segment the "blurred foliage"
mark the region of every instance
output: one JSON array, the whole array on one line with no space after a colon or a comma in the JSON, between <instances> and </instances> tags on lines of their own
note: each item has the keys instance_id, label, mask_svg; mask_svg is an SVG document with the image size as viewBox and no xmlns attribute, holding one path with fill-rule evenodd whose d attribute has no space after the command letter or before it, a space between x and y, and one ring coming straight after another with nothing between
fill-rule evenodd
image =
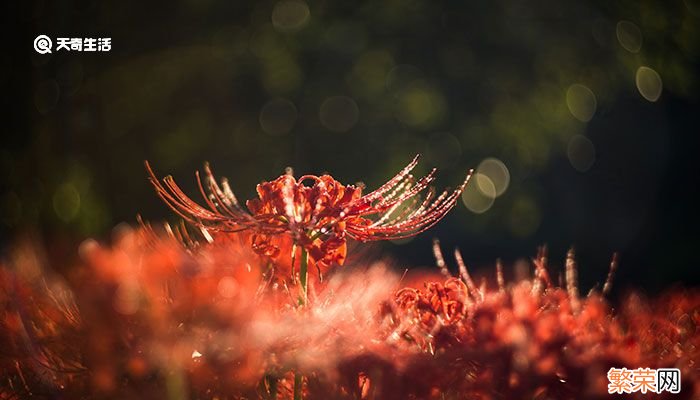
<instances>
[{"instance_id":1,"label":"blurred foliage","mask_svg":"<svg viewBox=\"0 0 700 400\"><path fill-rule=\"evenodd\" d=\"M236 2L184 0L164 3L82 2L57 3L45 1L5 6L21 25L22 47L16 56L2 64L3 85L18 90L17 96L4 100L6 108L20 122L8 124L0 155L0 223L7 234L33 225L47 232L98 236L120 221L132 221L138 211L150 219L170 217L146 183L142 160L149 159L160 172L174 174L187 190L195 190L192 172L208 159L218 174L228 176L241 199L254 195L255 183L278 176L290 164L300 173L331 172L338 180L376 186L418 153L424 154L423 171L433 165L441 168L440 186L459 183L468 168L476 168L485 158L494 157L506 166L510 185L497 199L478 185L489 206L479 215L462 206L435 233L491 259L493 246L501 250L516 241L515 255L530 254L534 243L560 240L598 247L605 255L633 244L656 205L672 152L667 144L689 127L673 120L674 110L697 103L700 5L696 1L479 1L394 0L357 2L288 0ZM38 35L113 38L110 53L32 53L30 42ZM419 252L430 256L425 245Z\"/></svg>"}]
</instances>

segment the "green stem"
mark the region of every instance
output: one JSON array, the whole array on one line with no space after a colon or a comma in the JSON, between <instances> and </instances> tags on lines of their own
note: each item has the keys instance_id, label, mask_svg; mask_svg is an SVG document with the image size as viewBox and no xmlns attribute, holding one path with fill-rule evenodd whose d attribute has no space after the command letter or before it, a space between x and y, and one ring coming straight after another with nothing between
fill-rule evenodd
<instances>
[{"instance_id":1,"label":"green stem","mask_svg":"<svg viewBox=\"0 0 700 400\"><path fill-rule=\"evenodd\" d=\"M307 303L308 263L308 251L301 245L300 274L300 284L302 293L299 298L299 305L302 306ZM302 400L302 395L303 375L298 371L294 371L294 387L293 400ZM292 258L292 268L294 268L296 251L293 251Z\"/></svg>"},{"instance_id":2,"label":"green stem","mask_svg":"<svg viewBox=\"0 0 700 400\"><path fill-rule=\"evenodd\" d=\"M308 254L305 248L302 245L301 249L300 272L300 282L302 293L299 299L299 304L304 306L307 302L308 274ZM300 372L296 371L295 373L294 388L294 400L302 400L302 394L303 376Z\"/></svg>"},{"instance_id":3,"label":"green stem","mask_svg":"<svg viewBox=\"0 0 700 400\"><path fill-rule=\"evenodd\" d=\"M270 374L266 374L263 379L263 389L266 393L266 399L271 400L277 400L277 394L278 378Z\"/></svg>"},{"instance_id":4,"label":"green stem","mask_svg":"<svg viewBox=\"0 0 700 400\"><path fill-rule=\"evenodd\" d=\"M308 274L308 254L305 248L302 246L301 250L300 271L300 283L302 291L302 295L300 299L300 305L305 305L307 301L307 290L308 284L307 286Z\"/></svg>"},{"instance_id":5,"label":"green stem","mask_svg":"<svg viewBox=\"0 0 700 400\"><path fill-rule=\"evenodd\" d=\"M303 379L303 375L297 371L296 373L295 371L294 390L293 400L302 400L302 391Z\"/></svg>"}]
</instances>

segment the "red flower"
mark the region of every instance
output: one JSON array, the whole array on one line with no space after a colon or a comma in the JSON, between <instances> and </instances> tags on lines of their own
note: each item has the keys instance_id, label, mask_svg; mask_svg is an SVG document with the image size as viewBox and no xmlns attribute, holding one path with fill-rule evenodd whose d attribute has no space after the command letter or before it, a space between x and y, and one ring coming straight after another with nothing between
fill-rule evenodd
<instances>
[{"instance_id":1,"label":"red flower","mask_svg":"<svg viewBox=\"0 0 700 400\"><path fill-rule=\"evenodd\" d=\"M206 206L196 203L179 188L171 176L165 177L162 182L158 180L147 161L146 167L158 195L176 212L186 220L204 229L225 232L252 231L252 247L260 254L275 257L279 254L279 234L289 234L294 244L305 248L318 266L326 267L333 263L342 264L345 258L347 236L360 241L391 240L413 236L433 226L453 208L469 180L472 170L461 185L452 192L445 191L436 197L433 187L422 200L417 195L429 187L434 178L435 169L418 181L409 173L417 164L419 155L394 177L376 190L363 196L361 187L343 185L328 175L305 175L296 180L291 174L285 174L274 180L257 185L258 198L246 202L247 211L238 201L224 178L219 186L207 163L204 168L204 183L197 171L196 177Z\"/></svg>"}]
</instances>

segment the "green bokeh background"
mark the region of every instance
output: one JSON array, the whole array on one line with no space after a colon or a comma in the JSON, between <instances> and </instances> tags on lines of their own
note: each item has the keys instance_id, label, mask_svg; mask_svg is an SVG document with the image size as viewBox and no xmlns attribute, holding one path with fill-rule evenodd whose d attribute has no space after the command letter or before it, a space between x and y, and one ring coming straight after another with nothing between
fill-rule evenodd
<instances>
[{"instance_id":1,"label":"green bokeh background","mask_svg":"<svg viewBox=\"0 0 700 400\"><path fill-rule=\"evenodd\" d=\"M289 165L299 174L328 172L347 184L362 181L371 189L388 179L417 153L424 154L420 173L435 165L440 171L438 186L455 185L485 158L496 157L509 168L510 186L485 213L475 214L461 204L435 229L410 242L380 244L376 251L394 257L400 266L431 264L430 239L439 236L447 250L458 245L477 270L501 256L508 262L533 254L537 245L549 242L555 261L572 244L578 248L584 286L603 278L611 252L622 252L621 282L653 289L673 282L698 283L694 247L698 242L697 150L700 6L696 0L674 1L397 1L184 1L164 2L61 2L39 1L5 5L5 16L16 28L16 50L0 64L5 118L0 155L0 227L5 245L22 232L35 231L48 242L75 243L88 235L108 239L111 227L122 221L133 223L138 212L149 220L174 219L148 186L142 162L148 158L160 173L172 173L183 187L195 195L194 171L207 159L218 174L229 178L239 198L250 198L258 181L276 178ZM39 55L32 50L32 40L39 34L55 37L111 37L113 49L103 53L67 52ZM658 82L634 79L641 65L655 70L664 86L658 101L650 101L643 95ZM584 143L584 168L576 168L577 147L571 143Z\"/></svg>"}]
</instances>

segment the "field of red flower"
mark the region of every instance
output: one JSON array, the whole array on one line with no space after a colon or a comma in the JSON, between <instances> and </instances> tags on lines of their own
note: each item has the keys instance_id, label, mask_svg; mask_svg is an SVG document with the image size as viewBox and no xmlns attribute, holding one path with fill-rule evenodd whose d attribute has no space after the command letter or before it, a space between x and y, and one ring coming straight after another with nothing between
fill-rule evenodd
<instances>
[{"instance_id":1,"label":"field of red flower","mask_svg":"<svg viewBox=\"0 0 700 400\"><path fill-rule=\"evenodd\" d=\"M118 227L110 245L87 239L79 248L80 262L64 277L52 272L51 263L33 243L18 243L0 271L0 399L26 398L315 399L609 399L607 371L611 368L679 368L683 377L680 395L661 394L653 398L698 398L700 394L700 347L700 291L672 292L652 300L633 294L614 307L606 299L618 260L612 259L611 272L602 289L579 296L573 250L566 257L564 282L554 285L544 248L533 258L529 277L506 283L502 266L498 263L493 284L472 279L459 251L455 253L459 276L450 276L438 244L434 248L440 273L401 278L383 260L365 265L344 265L347 235L360 241L416 235L446 215L463 188L415 201L433 175L415 182L409 173L414 162L381 188L362 197L361 188L345 187L329 177L282 177L258 186L259 197L242 209L225 183L220 188L208 172L202 190L208 209L195 204L167 177L164 186L152 175L152 182L163 199L192 224L158 229L143 221L138 228ZM640 392L626 398L644 398Z\"/></svg>"}]
</instances>

